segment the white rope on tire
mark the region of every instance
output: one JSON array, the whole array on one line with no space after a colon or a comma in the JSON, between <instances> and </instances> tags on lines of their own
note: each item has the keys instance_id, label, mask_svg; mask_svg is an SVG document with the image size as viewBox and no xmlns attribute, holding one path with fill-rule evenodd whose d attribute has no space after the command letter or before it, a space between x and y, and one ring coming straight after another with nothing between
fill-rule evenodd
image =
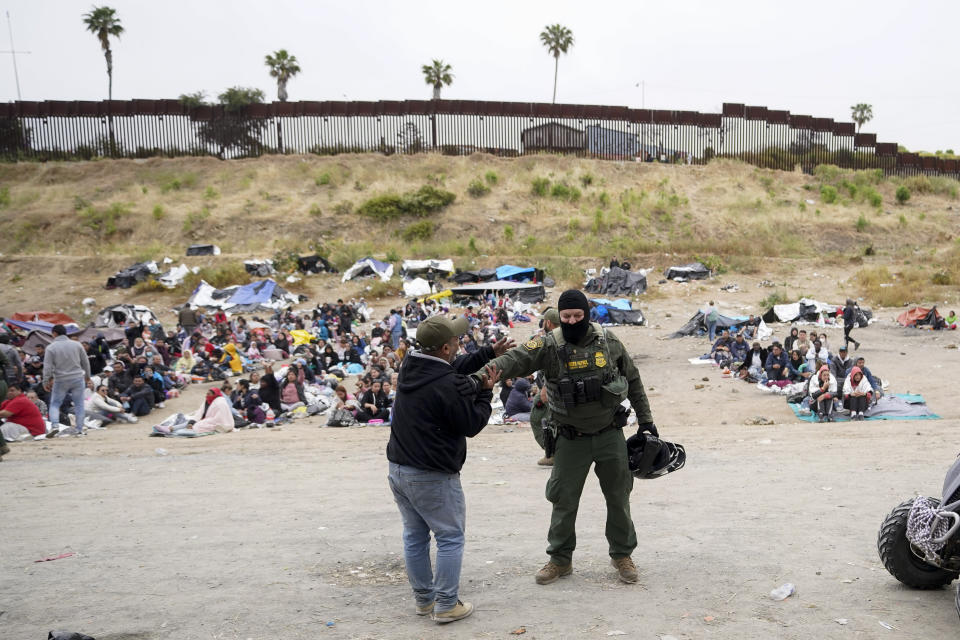
<instances>
[{"instance_id":1,"label":"white rope on tire","mask_svg":"<svg viewBox=\"0 0 960 640\"><path fill-rule=\"evenodd\" d=\"M950 519L940 516L941 510L926 497L920 496L915 499L908 516L906 538L929 557L932 556L937 557L940 550L946 545L942 542L938 543L934 540L945 536L951 525Z\"/></svg>"}]
</instances>

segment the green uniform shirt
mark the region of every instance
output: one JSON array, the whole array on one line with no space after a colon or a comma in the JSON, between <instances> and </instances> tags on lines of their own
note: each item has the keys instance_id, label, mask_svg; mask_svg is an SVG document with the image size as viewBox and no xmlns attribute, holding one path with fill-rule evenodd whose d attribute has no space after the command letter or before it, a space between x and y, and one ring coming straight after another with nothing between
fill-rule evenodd
<instances>
[{"instance_id":1,"label":"green uniform shirt","mask_svg":"<svg viewBox=\"0 0 960 640\"><path fill-rule=\"evenodd\" d=\"M615 335L592 322L581 344L567 344L568 358L575 363L581 364L585 371L602 371L608 353L613 366L625 380L628 386L627 397L635 412L639 423L653 422L648 402L639 373L626 349ZM524 377L541 369L548 383L555 384L567 374L555 341L549 337L545 338L536 337L496 358L487 364L501 370L501 378ZM597 432L611 424L617 403L594 401L568 408L567 415L559 415L556 411L552 412L556 422L568 424L585 433ZM606 341L605 349L601 346L604 333Z\"/></svg>"}]
</instances>

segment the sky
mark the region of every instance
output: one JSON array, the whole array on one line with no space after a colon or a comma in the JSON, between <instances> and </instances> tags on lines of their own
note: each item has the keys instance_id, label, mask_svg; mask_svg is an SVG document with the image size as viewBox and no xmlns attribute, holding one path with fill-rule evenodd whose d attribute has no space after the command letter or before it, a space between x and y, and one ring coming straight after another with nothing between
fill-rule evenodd
<instances>
[{"instance_id":1,"label":"sky","mask_svg":"<svg viewBox=\"0 0 960 640\"><path fill-rule=\"evenodd\" d=\"M296 56L303 71L288 84L289 100L383 100L430 99L431 92L419 68L437 57L453 66L454 83L441 94L448 99L550 102L555 64L537 36L547 24L561 23L573 31L576 44L559 61L557 102L718 112L724 102L743 103L850 122L850 106L862 102L873 105L874 117L862 130L877 133L879 142L896 142L914 150L960 149L960 91L956 32L960 23L960 2L953 0L888 1L675 0L671 2L532 0L470 2L462 0L351 1L237 0L110 0L126 31L114 45L114 99L169 98L200 90L213 97L229 86L254 86L275 100L277 87L264 64L264 55L283 47ZM95 36L85 31L81 16L94 5L74 0L0 0L0 9L10 14L16 51L19 76L23 100L105 100L108 82L104 58ZM11 55L0 53L0 101L17 100ZM0 49L11 49L4 13Z\"/></svg>"}]
</instances>

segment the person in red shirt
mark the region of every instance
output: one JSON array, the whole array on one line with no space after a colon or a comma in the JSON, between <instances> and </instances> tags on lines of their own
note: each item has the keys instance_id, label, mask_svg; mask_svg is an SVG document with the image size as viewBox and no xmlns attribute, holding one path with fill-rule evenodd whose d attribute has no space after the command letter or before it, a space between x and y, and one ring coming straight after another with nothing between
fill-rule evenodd
<instances>
[{"instance_id":1,"label":"person in red shirt","mask_svg":"<svg viewBox=\"0 0 960 640\"><path fill-rule=\"evenodd\" d=\"M37 406L27 398L18 385L11 385L7 392L7 399L0 406L0 416L4 421L0 426L0 433L5 441L12 442L46 434L46 428L44 420Z\"/></svg>"}]
</instances>

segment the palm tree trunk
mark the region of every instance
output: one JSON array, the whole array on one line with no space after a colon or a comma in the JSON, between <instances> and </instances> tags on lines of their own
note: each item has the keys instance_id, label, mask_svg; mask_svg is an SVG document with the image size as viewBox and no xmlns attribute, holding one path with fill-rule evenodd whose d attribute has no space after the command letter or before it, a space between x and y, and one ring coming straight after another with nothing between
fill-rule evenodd
<instances>
[{"instance_id":1,"label":"palm tree trunk","mask_svg":"<svg viewBox=\"0 0 960 640\"><path fill-rule=\"evenodd\" d=\"M433 99L438 101L441 97L441 85L437 84L435 84L433 88Z\"/></svg>"},{"instance_id":2,"label":"palm tree trunk","mask_svg":"<svg viewBox=\"0 0 960 640\"><path fill-rule=\"evenodd\" d=\"M554 80L553 97L552 101L555 105L556 99L557 78L558 66L559 56L557 54L555 57L555 75Z\"/></svg>"},{"instance_id":3,"label":"palm tree trunk","mask_svg":"<svg viewBox=\"0 0 960 640\"><path fill-rule=\"evenodd\" d=\"M279 153L282 154L284 153L283 137L282 126L280 118L278 116L276 124L278 147Z\"/></svg>"},{"instance_id":4,"label":"palm tree trunk","mask_svg":"<svg viewBox=\"0 0 960 640\"><path fill-rule=\"evenodd\" d=\"M109 153L111 157L115 156L116 146L115 134L113 124L112 111L108 103L108 125L109 147ZM108 47L105 51L105 56L107 65L108 79L108 101L112 101L112 73L113 69L112 62L112 52Z\"/></svg>"}]
</instances>

